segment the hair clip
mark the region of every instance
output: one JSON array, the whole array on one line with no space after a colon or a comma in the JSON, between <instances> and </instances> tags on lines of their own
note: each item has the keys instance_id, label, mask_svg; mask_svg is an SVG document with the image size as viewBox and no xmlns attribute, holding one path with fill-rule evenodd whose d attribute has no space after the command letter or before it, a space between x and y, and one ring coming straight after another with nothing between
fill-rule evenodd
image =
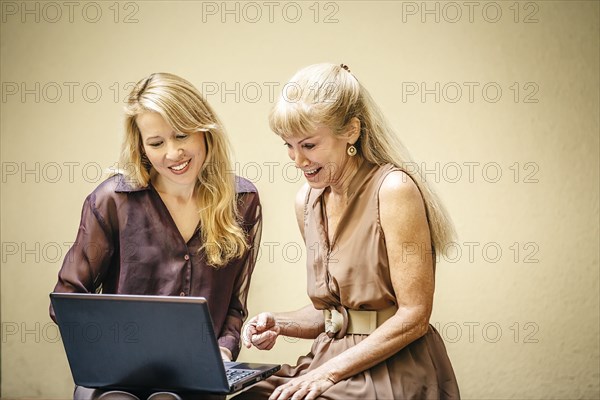
<instances>
[{"instance_id":1,"label":"hair clip","mask_svg":"<svg viewBox=\"0 0 600 400\"><path fill-rule=\"evenodd\" d=\"M340 64L340 67L344 69L348 72L350 73L351 72L348 66L344 64Z\"/></svg>"}]
</instances>

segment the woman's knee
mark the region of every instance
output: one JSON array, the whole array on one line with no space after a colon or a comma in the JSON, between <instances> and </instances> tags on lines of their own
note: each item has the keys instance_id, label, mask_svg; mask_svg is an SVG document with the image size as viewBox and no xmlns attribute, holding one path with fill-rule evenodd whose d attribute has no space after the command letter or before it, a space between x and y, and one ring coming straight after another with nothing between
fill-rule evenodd
<instances>
[{"instance_id":1,"label":"woman's knee","mask_svg":"<svg viewBox=\"0 0 600 400\"><path fill-rule=\"evenodd\" d=\"M77 386L75 389L73 397L74 400L140 400L138 397L130 393L125 392L121 391L104 391L99 389L85 388L87 387ZM156 400L162 400L161 398Z\"/></svg>"}]
</instances>

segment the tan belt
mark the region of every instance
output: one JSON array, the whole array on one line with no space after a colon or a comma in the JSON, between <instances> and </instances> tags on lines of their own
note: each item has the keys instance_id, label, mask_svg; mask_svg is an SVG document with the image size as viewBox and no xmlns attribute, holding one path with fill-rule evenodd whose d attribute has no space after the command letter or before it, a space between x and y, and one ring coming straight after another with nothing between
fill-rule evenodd
<instances>
[{"instance_id":1,"label":"tan belt","mask_svg":"<svg viewBox=\"0 0 600 400\"><path fill-rule=\"evenodd\" d=\"M396 313L398 307L392 306L383 310L373 311L347 310L343 306L336 309L329 309L323 310L325 323L325 332L331 337L340 338L348 334L370 334Z\"/></svg>"}]
</instances>

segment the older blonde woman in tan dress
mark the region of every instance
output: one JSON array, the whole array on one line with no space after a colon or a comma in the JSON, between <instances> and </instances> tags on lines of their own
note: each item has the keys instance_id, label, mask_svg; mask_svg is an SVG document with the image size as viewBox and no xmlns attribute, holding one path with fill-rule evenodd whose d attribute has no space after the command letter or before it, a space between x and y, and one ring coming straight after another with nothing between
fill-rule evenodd
<instances>
[{"instance_id":1,"label":"older blonde woman in tan dress","mask_svg":"<svg viewBox=\"0 0 600 400\"><path fill-rule=\"evenodd\" d=\"M285 87L270 116L271 127L285 142L290 157L304 173L307 182L297 195L296 216L307 247L308 293L312 304L298 311L286 313L264 312L252 318L244 328L243 339L246 346L266 350L271 349L279 335L315 339L310 353L299 358L296 366L284 365L279 373L240 395L235 399L459 399L458 385L441 337L429 323L434 292L435 253L453 238L454 231L442 205L418 173L409 172L402 167L411 160L365 89L345 65L317 64L300 70Z\"/></svg>"}]
</instances>

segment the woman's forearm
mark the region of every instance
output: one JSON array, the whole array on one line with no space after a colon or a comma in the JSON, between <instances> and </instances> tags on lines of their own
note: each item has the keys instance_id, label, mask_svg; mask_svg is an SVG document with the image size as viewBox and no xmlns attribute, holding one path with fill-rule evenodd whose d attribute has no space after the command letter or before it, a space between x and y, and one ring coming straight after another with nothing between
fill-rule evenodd
<instances>
[{"instance_id":1,"label":"woman's forearm","mask_svg":"<svg viewBox=\"0 0 600 400\"><path fill-rule=\"evenodd\" d=\"M312 304L310 304L303 308L292 312L274 313L276 323L281 329L280 334L285 336L308 339L314 339L321 333L324 331L324 320L322 311L315 309Z\"/></svg>"}]
</instances>

